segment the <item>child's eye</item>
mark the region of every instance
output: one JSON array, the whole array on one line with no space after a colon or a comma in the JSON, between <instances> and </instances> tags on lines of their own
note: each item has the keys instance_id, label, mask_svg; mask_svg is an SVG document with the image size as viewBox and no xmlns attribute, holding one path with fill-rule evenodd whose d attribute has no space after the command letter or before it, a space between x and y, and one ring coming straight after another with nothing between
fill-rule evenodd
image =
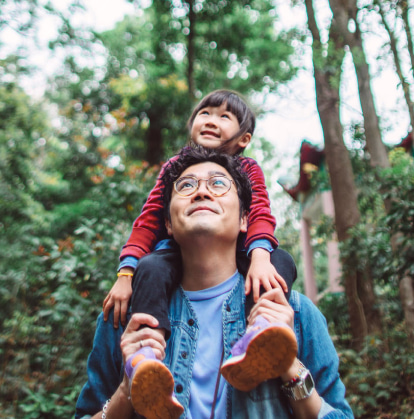
<instances>
[{"instance_id":1,"label":"child's eye","mask_svg":"<svg viewBox=\"0 0 414 419\"><path fill-rule=\"evenodd\" d=\"M209 112L206 110L201 110L199 113L199 115L209 115Z\"/></svg>"},{"instance_id":2,"label":"child's eye","mask_svg":"<svg viewBox=\"0 0 414 419\"><path fill-rule=\"evenodd\" d=\"M227 113L225 114L224 115L223 113L222 118L231 119L230 115Z\"/></svg>"}]
</instances>

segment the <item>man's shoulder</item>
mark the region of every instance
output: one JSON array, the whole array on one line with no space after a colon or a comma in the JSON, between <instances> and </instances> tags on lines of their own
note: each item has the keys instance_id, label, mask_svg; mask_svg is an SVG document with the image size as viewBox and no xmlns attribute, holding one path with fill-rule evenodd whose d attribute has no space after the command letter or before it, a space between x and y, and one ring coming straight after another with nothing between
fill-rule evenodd
<instances>
[{"instance_id":1,"label":"man's shoulder","mask_svg":"<svg viewBox=\"0 0 414 419\"><path fill-rule=\"evenodd\" d=\"M291 295L289 301L289 303L294 310L295 312L312 311L321 313L320 311L314 303L305 295L295 290L292 290Z\"/></svg>"}]
</instances>

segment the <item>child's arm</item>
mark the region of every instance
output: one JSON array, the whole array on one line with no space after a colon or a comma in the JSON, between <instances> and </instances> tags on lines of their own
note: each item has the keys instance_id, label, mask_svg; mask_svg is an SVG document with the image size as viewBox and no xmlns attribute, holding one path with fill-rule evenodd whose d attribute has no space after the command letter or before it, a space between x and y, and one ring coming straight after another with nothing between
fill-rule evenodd
<instances>
[{"instance_id":1,"label":"child's arm","mask_svg":"<svg viewBox=\"0 0 414 419\"><path fill-rule=\"evenodd\" d=\"M134 270L131 266L135 267L139 258L153 251L155 245L166 233L164 222L163 193L164 187L161 178L163 172L168 162L163 167L158 178L155 186L150 193L139 217L135 220L131 234L127 242L123 247L120 257L121 262L118 274L123 273L127 273L127 275L119 275L115 283L103 302L104 320L107 320L110 309L114 306L114 327L117 328L120 318L122 324L125 325L128 306L132 293L132 288L131 283ZM123 266L123 262L127 259L136 261L128 266Z\"/></svg>"},{"instance_id":2,"label":"child's arm","mask_svg":"<svg viewBox=\"0 0 414 419\"><path fill-rule=\"evenodd\" d=\"M246 172L252 185L252 201L248 218L248 229L245 244L247 250L255 240L264 239L269 241L274 250L278 245L278 242L274 235L274 233L276 226L276 219L271 215L270 202L266 187L264 175L260 167L254 159L244 157L241 160L242 167Z\"/></svg>"},{"instance_id":3,"label":"child's arm","mask_svg":"<svg viewBox=\"0 0 414 419\"><path fill-rule=\"evenodd\" d=\"M120 256L120 261L126 257L131 256L139 259L143 256L152 252L156 243L162 239L167 237L167 233L165 228L163 198L164 186L161 180L161 177L168 162L163 165L154 187L151 191L142 209L141 213L135 221L129 238L123 247Z\"/></svg>"},{"instance_id":4,"label":"child's arm","mask_svg":"<svg viewBox=\"0 0 414 419\"><path fill-rule=\"evenodd\" d=\"M132 277L134 270L131 268L126 267L120 269L118 273L118 277L115 283L106 297L103 303L104 321L107 321L110 309L114 306L114 327L118 329L119 320L119 316L122 326L126 326L126 322L128 306L132 293Z\"/></svg>"},{"instance_id":5,"label":"child's arm","mask_svg":"<svg viewBox=\"0 0 414 419\"><path fill-rule=\"evenodd\" d=\"M273 288L281 287L285 293L288 292L288 288L284 279L277 271L270 261L270 252L262 248L258 247L251 251L251 263L246 277L245 286L245 293L249 294L252 289L254 301L256 303L260 295L260 286L262 286L267 292Z\"/></svg>"},{"instance_id":6,"label":"child's arm","mask_svg":"<svg viewBox=\"0 0 414 419\"><path fill-rule=\"evenodd\" d=\"M257 162L249 158L242 158L242 166L247 173L251 182L253 193L248 222L248 230L245 245L249 252L251 259L250 267L246 277L245 291L248 295L253 288L253 296L255 302L259 297L261 284L266 291L280 286L286 293L288 291L286 283L283 278L277 271L270 261L270 253L278 244L277 240L274 236L274 232L276 225L276 220L271 214L269 197L267 192L263 173Z\"/></svg>"}]
</instances>

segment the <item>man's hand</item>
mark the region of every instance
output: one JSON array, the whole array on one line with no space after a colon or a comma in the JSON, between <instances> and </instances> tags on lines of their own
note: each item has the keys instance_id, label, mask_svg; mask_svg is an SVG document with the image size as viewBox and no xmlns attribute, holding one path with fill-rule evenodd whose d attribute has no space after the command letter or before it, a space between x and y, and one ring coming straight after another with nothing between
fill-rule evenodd
<instances>
[{"instance_id":1,"label":"man's hand","mask_svg":"<svg viewBox=\"0 0 414 419\"><path fill-rule=\"evenodd\" d=\"M104 320L107 321L109 314L111 308L114 307L114 327L118 329L119 321L119 317L123 326L127 325L126 324L127 313L129 300L132 294L132 284L131 286L132 279L132 275L120 275L110 291L106 297L103 303ZM128 268L123 268L119 273L133 273L133 270Z\"/></svg>"},{"instance_id":2,"label":"man's hand","mask_svg":"<svg viewBox=\"0 0 414 419\"><path fill-rule=\"evenodd\" d=\"M284 279L277 271L270 261L270 253L266 250L261 248L257 248L252 251L250 267L246 276L245 287L245 293L247 296L253 288L253 297L255 302L258 301L260 294L260 286L263 286L266 291L277 288L281 288L284 292L288 292L288 288Z\"/></svg>"},{"instance_id":3,"label":"man's hand","mask_svg":"<svg viewBox=\"0 0 414 419\"><path fill-rule=\"evenodd\" d=\"M288 326L293 329L294 319L294 311L288 302L281 288L276 288L262 294L257 303L253 307L248 318L249 325L253 324L257 316L261 315L271 323L280 322L284 323Z\"/></svg>"},{"instance_id":4,"label":"man's hand","mask_svg":"<svg viewBox=\"0 0 414 419\"><path fill-rule=\"evenodd\" d=\"M159 360L163 360L165 356L166 341L160 332L160 330L152 329L158 326L158 320L149 314L135 313L132 316L122 336L120 345L122 352L124 363L125 366L127 359L143 346L150 346L153 350L155 355ZM144 325L151 326L142 328L140 327Z\"/></svg>"}]
</instances>

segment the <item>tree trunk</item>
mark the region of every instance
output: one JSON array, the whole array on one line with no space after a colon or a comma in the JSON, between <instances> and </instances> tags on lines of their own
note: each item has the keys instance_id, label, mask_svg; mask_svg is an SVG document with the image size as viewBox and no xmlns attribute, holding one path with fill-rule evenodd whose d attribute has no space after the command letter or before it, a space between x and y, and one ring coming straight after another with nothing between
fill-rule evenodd
<instances>
[{"instance_id":1,"label":"tree trunk","mask_svg":"<svg viewBox=\"0 0 414 419\"><path fill-rule=\"evenodd\" d=\"M399 56L396 39L392 30L387 21L385 16L386 14L383 7L382 1L378 1L379 7L379 13L381 17L384 26L389 36L391 49L397 74L403 88L404 97L408 108L410 119L411 127L414 127L414 105L411 99L410 94L410 87L403 74L401 64L401 60Z\"/></svg>"},{"instance_id":2,"label":"tree trunk","mask_svg":"<svg viewBox=\"0 0 414 419\"><path fill-rule=\"evenodd\" d=\"M404 24L404 28L406 33L407 38L408 50L410 58L411 64L411 71L413 71L414 67L414 48L412 34L408 16L409 9L408 6L408 2L405 0L399 3L402 9L402 19Z\"/></svg>"},{"instance_id":3,"label":"tree trunk","mask_svg":"<svg viewBox=\"0 0 414 419\"><path fill-rule=\"evenodd\" d=\"M382 141L381 133L373 96L371 88L371 82L369 69L362 43L361 35L357 19L357 7L356 0L352 0L345 4L338 0L329 0L336 26L343 40L350 48L352 55L358 82L359 95L362 111L364 118L364 128L367 148L369 152L372 166L377 167L388 167L389 163L386 148ZM348 28L348 24L351 17L357 26L355 32L351 33Z\"/></svg>"},{"instance_id":4,"label":"tree trunk","mask_svg":"<svg viewBox=\"0 0 414 419\"><path fill-rule=\"evenodd\" d=\"M195 95L194 70L195 51L194 40L195 39L196 17L194 10L194 0L188 0L189 8L189 29L187 51L188 66L187 77L188 87L190 99L194 99Z\"/></svg>"},{"instance_id":5,"label":"tree trunk","mask_svg":"<svg viewBox=\"0 0 414 419\"><path fill-rule=\"evenodd\" d=\"M405 272L400 280L399 285L399 293L402 307L404 314L405 325L407 333L407 336L410 342L412 347L414 348L414 279L410 276L408 272ZM391 238L391 245L394 255L400 250L398 245L400 233L396 233ZM386 206L389 210L391 204L388 202Z\"/></svg>"},{"instance_id":6,"label":"tree trunk","mask_svg":"<svg viewBox=\"0 0 414 419\"><path fill-rule=\"evenodd\" d=\"M150 165L159 164L163 157L163 151L162 132L160 127L150 118L150 125L146 135L147 142L146 159Z\"/></svg>"},{"instance_id":7,"label":"tree trunk","mask_svg":"<svg viewBox=\"0 0 414 419\"><path fill-rule=\"evenodd\" d=\"M369 67L362 47L362 39L354 39L354 43L351 47L352 54L357 77L361 106L364 118L364 124L366 143L368 151L370 155L371 165L374 167L389 167L389 162L386 147L382 141L378 118L374 102L370 81Z\"/></svg>"},{"instance_id":8,"label":"tree trunk","mask_svg":"<svg viewBox=\"0 0 414 419\"><path fill-rule=\"evenodd\" d=\"M360 220L357 198L357 191L354 179L350 157L343 140L343 133L339 113L339 98L340 68L344 55L344 38L338 29L336 20L332 21L329 35L330 43L326 57L324 57L312 3L312 0L305 0L308 17L308 25L313 37L313 60L317 102L317 106L324 134L326 160L331 183L335 212L335 225L339 241L343 243L349 236L349 229L355 226ZM364 278L362 273L357 270L357 260L348 260L342 255L342 261L344 268L344 282L347 299L353 345L357 349L361 349L367 334L381 324L381 318L375 308L375 298L372 277ZM368 324L367 318L371 320L376 318L375 327ZM355 251L355 257L350 259L356 259L358 255Z\"/></svg>"},{"instance_id":9,"label":"tree trunk","mask_svg":"<svg viewBox=\"0 0 414 419\"><path fill-rule=\"evenodd\" d=\"M400 279L399 287L401 304L403 309L406 329L408 338L414 348L414 291L413 278L406 274ZM393 56L397 74L403 87L404 96L408 107L410 117L411 127L414 128L414 105L411 99L409 90L410 88L403 75L398 52L396 39L393 32L387 22L385 16L385 12L381 1L379 1L379 12L383 23L389 35L391 48ZM401 5L402 9L402 17L407 36L408 47L412 68L414 68L414 57L412 36L408 20L408 4L404 1ZM398 235L394 234L391 238L391 246L394 254L398 253ZM390 202L385 202L385 206L387 213L390 207Z\"/></svg>"},{"instance_id":10,"label":"tree trunk","mask_svg":"<svg viewBox=\"0 0 414 419\"><path fill-rule=\"evenodd\" d=\"M344 145L339 115L339 83L327 69L332 68L327 64L323 65L322 50L319 33L311 0L305 0L308 19L308 25L313 37L313 60L317 102L317 106L324 134L326 159L330 177L335 211L335 225L339 241L344 241L348 236L348 230L359 221L360 216L357 204L357 197L351 164L348 151ZM353 339L353 346L359 350L368 332L367 323L363 305L358 294L357 279L357 272L346 269L344 273L345 291L347 298L351 332ZM341 54L340 60L336 59L337 63L342 61L344 52L337 49L336 53ZM347 261L342 258L343 266L351 266Z\"/></svg>"},{"instance_id":11,"label":"tree trunk","mask_svg":"<svg viewBox=\"0 0 414 419\"><path fill-rule=\"evenodd\" d=\"M407 335L412 347L414 347L414 287L413 280L410 276L406 275L400 280L399 287L399 291L404 313L404 316L406 325Z\"/></svg>"}]
</instances>

